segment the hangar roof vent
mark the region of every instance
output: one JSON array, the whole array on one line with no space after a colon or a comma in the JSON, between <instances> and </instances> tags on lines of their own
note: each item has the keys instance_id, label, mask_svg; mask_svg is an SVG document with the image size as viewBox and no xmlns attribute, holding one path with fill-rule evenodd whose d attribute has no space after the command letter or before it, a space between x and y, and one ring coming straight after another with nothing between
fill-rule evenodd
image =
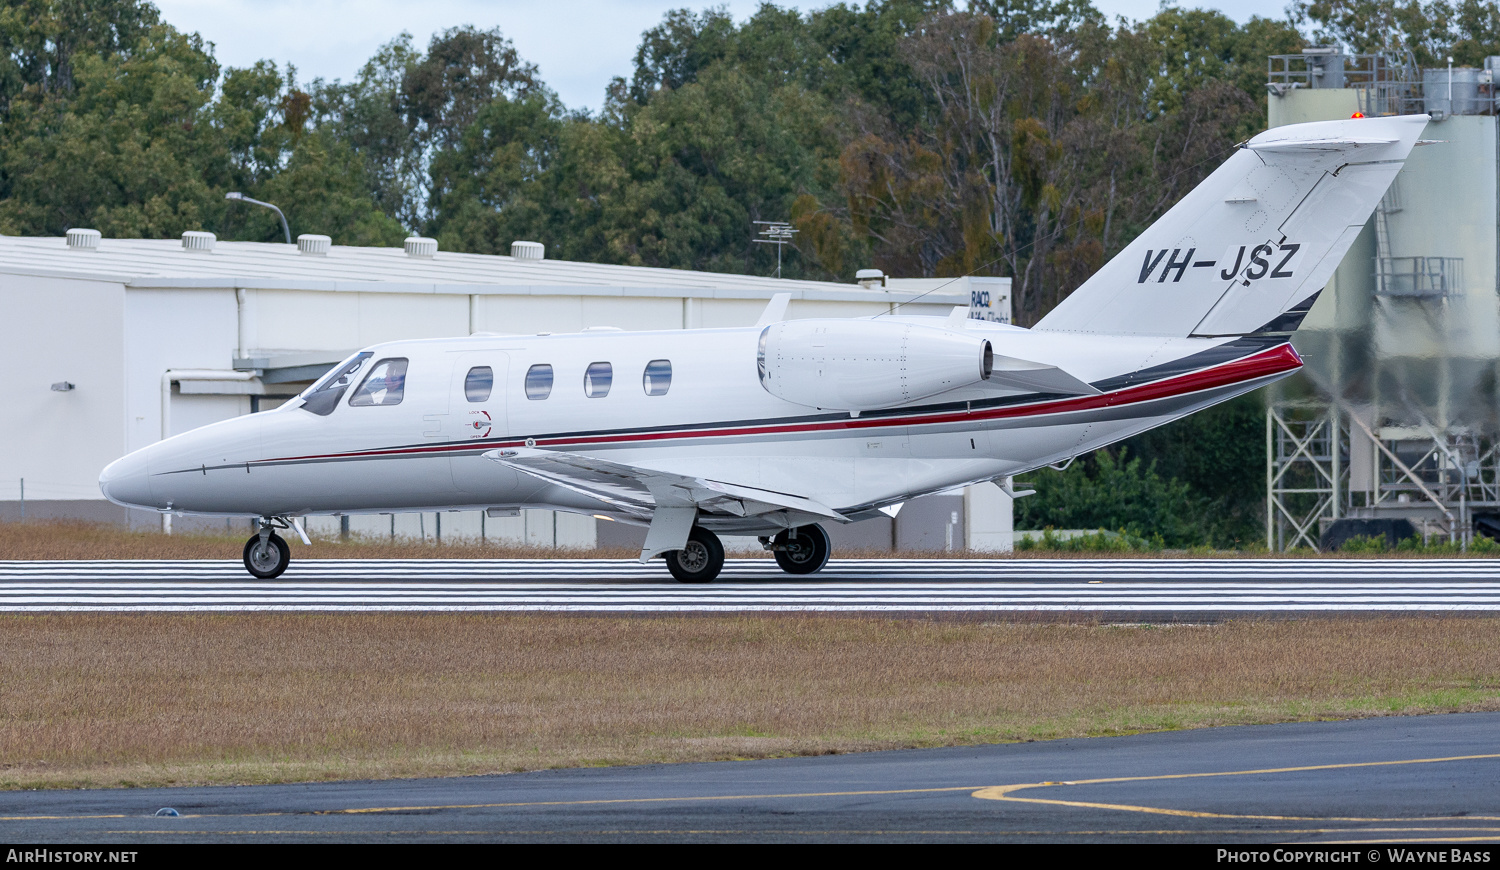
<instances>
[{"instance_id":1,"label":"hangar roof vent","mask_svg":"<svg viewBox=\"0 0 1500 870\"><path fill-rule=\"evenodd\" d=\"M310 234L300 234L297 238L297 245L300 255L326 256L331 249L331 239L328 235Z\"/></svg>"},{"instance_id":2,"label":"hangar roof vent","mask_svg":"<svg viewBox=\"0 0 1500 870\"><path fill-rule=\"evenodd\" d=\"M436 240L431 238L413 236L405 239L404 246L406 256L414 258L433 258L438 250L438 244Z\"/></svg>"},{"instance_id":3,"label":"hangar roof vent","mask_svg":"<svg viewBox=\"0 0 1500 870\"><path fill-rule=\"evenodd\" d=\"M857 271L855 277L857 283L861 285L866 289L874 289L877 287L884 287L886 282L884 273L879 269L862 269Z\"/></svg>"},{"instance_id":4,"label":"hangar roof vent","mask_svg":"<svg viewBox=\"0 0 1500 870\"><path fill-rule=\"evenodd\" d=\"M190 252L213 252L216 242L215 233L203 231L187 231L182 234L182 245L184 250Z\"/></svg>"},{"instance_id":5,"label":"hangar roof vent","mask_svg":"<svg viewBox=\"0 0 1500 870\"><path fill-rule=\"evenodd\" d=\"M542 243L527 241L513 241L511 248L511 257L520 260L544 260L545 247Z\"/></svg>"},{"instance_id":6,"label":"hangar roof vent","mask_svg":"<svg viewBox=\"0 0 1500 870\"><path fill-rule=\"evenodd\" d=\"M76 250L95 251L99 248L102 236L101 232L95 229L76 228L67 230L66 237L66 243L68 248Z\"/></svg>"}]
</instances>

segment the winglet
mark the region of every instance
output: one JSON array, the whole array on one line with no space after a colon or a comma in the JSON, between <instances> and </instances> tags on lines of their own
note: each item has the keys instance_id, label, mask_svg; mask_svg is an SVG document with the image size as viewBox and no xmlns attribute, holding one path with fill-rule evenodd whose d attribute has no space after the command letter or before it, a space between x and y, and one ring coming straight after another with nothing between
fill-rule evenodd
<instances>
[{"instance_id":1,"label":"winglet","mask_svg":"<svg viewBox=\"0 0 1500 870\"><path fill-rule=\"evenodd\" d=\"M773 295L754 326L759 327L765 327L784 320L791 297L790 293L781 292Z\"/></svg>"}]
</instances>

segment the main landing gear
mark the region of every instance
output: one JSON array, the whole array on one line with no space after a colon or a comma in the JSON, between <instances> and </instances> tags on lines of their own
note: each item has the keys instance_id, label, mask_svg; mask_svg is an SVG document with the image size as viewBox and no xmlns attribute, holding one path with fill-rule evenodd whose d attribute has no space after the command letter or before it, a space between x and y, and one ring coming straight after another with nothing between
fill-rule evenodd
<instances>
[{"instance_id":1,"label":"main landing gear","mask_svg":"<svg viewBox=\"0 0 1500 870\"><path fill-rule=\"evenodd\" d=\"M695 525L690 531L687 542L682 550L670 551L664 554L668 569L677 580L684 583L707 583L715 579L722 569L725 558L724 548L718 537L713 532Z\"/></svg>"},{"instance_id":2,"label":"main landing gear","mask_svg":"<svg viewBox=\"0 0 1500 870\"><path fill-rule=\"evenodd\" d=\"M260 522L260 530L246 542L243 552L243 562L250 574L259 579L274 579L283 573L289 564L290 556L289 547L285 540L274 532L273 520L263 518Z\"/></svg>"},{"instance_id":3,"label":"main landing gear","mask_svg":"<svg viewBox=\"0 0 1500 870\"><path fill-rule=\"evenodd\" d=\"M820 525L811 524L779 532L774 538L764 537L759 539L763 547L772 551L779 567L791 575L807 575L819 571L827 564L831 550L829 535ZM684 549L664 553L668 569L677 580L686 583L707 583L713 581L722 570L725 558L723 545L714 533L699 526L693 526Z\"/></svg>"},{"instance_id":4,"label":"main landing gear","mask_svg":"<svg viewBox=\"0 0 1500 870\"><path fill-rule=\"evenodd\" d=\"M772 540L761 539L763 546L773 551L776 562L781 569L789 574L802 575L812 574L820 570L827 564L831 551L830 537L820 525L811 524L779 532Z\"/></svg>"}]
</instances>

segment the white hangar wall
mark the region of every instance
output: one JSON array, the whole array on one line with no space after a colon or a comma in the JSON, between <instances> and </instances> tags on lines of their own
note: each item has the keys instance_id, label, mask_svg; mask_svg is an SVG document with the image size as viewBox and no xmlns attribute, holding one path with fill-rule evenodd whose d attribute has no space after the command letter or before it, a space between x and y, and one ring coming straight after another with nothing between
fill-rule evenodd
<instances>
[{"instance_id":1,"label":"white hangar wall","mask_svg":"<svg viewBox=\"0 0 1500 870\"><path fill-rule=\"evenodd\" d=\"M6 275L0 288L0 368L9 387L0 408L0 498L18 503L23 477L27 498L41 503L79 502L77 515L97 519L111 518L118 512L101 499L97 486L98 470L128 449L125 329L126 288L118 282ZM74 390L54 390L51 385L73 383ZM33 515L45 515L47 509L39 503ZM20 513L13 509L0 516Z\"/></svg>"},{"instance_id":2,"label":"white hangar wall","mask_svg":"<svg viewBox=\"0 0 1500 870\"><path fill-rule=\"evenodd\" d=\"M850 317L888 311L917 294L927 294L903 312L942 315L983 295L986 319L1009 319L1008 279L890 280L865 286L455 254L419 261L388 249L334 248L327 257L300 256L286 244L219 243L213 253L188 252L174 241L104 239L97 250L70 250L62 239L0 238L0 370L10 373L15 392L0 412L0 521L20 518L22 479L28 518L73 517L159 528L162 517L112 506L98 493L97 474L112 460L168 436L224 419L277 406L354 349L388 340L496 333L573 332L601 325L633 330L736 326L753 324L774 292L793 292L789 317ZM310 532L451 540L481 538L527 545L583 548L631 542L645 531L552 511L525 511L511 518L466 512L310 518ZM982 550L1010 548L1010 499L987 485L963 494L936 496L902 520L874 520L833 531L839 546L860 548L951 546ZM176 528L248 528L250 522L173 518Z\"/></svg>"}]
</instances>

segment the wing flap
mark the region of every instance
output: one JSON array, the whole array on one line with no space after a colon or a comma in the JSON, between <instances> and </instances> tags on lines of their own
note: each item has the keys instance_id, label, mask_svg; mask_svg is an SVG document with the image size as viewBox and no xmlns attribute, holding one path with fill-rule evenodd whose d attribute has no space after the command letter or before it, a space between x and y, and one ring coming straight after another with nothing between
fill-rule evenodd
<instances>
[{"instance_id":1,"label":"wing flap","mask_svg":"<svg viewBox=\"0 0 1500 870\"><path fill-rule=\"evenodd\" d=\"M529 475L623 508L649 512L658 507L692 507L744 517L790 510L848 522L842 514L816 500L803 496L664 470L615 462L581 454L535 448L508 448L486 452L483 456Z\"/></svg>"}]
</instances>

